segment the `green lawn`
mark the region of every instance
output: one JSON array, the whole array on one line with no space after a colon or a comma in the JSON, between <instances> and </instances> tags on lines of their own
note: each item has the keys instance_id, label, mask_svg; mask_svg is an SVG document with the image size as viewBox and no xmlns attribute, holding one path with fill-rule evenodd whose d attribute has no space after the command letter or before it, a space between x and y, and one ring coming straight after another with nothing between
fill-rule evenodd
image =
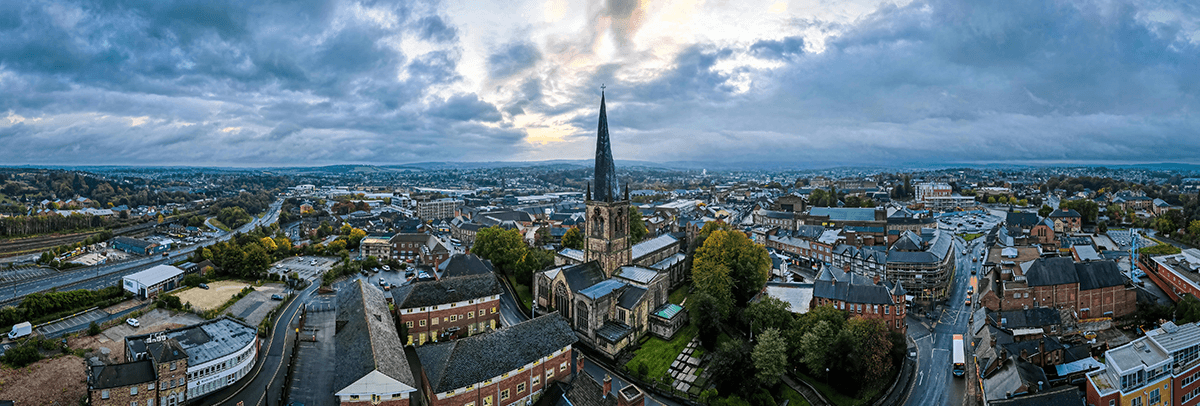
<instances>
[{"instance_id":1,"label":"green lawn","mask_svg":"<svg viewBox=\"0 0 1200 406\"><path fill-rule=\"evenodd\" d=\"M669 294L669 302L675 304L682 304L684 300L690 296L688 292L691 286L683 286L676 289Z\"/></svg>"},{"instance_id":2,"label":"green lawn","mask_svg":"<svg viewBox=\"0 0 1200 406\"><path fill-rule=\"evenodd\" d=\"M775 396L777 401L781 402L784 400L788 400L788 406L811 406L811 404L800 394L787 385L779 385L782 389L780 393Z\"/></svg>"},{"instance_id":3,"label":"green lawn","mask_svg":"<svg viewBox=\"0 0 1200 406\"><path fill-rule=\"evenodd\" d=\"M509 282L513 287L522 303L528 308L532 308L532 298L531 287L517 283L511 275L505 275Z\"/></svg>"},{"instance_id":4,"label":"green lawn","mask_svg":"<svg viewBox=\"0 0 1200 406\"><path fill-rule=\"evenodd\" d=\"M212 220L211 218L211 224L217 227L223 231L228 232L230 231L230 228L219 221L217 219L213 218Z\"/></svg>"},{"instance_id":5,"label":"green lawn","mask_svg":"<svg viewBox=\"0 0 1200 406\"><path fill-rule=\"evenodd\" d=\"M819 391L831 402L836 405L843 406L861 406L869 404L871 399L878 393L879 389L875 388L868 388L861 398L856 398L845 395L835 390L824 382L801 373L797 373L798 376L810 384Z\"/></svg>"},{"instance_id":6,"label":"green lawn","mask_svg":"<svg viewBox=\"0 0 1200 406\"><path fill-rule=\"evenodd\" d=\"M647 380L659 378L666 375L671 365L686 346L696 335L699 328L693 324L681 330L669 341L665 341L657 337L649 337L634 354L634 358L625 365L631 371L637 371L639 365L645 364L648 368Z\"/></svg>"},{"instance_id":7,"label":"green lawn","mask_svg":"<svg viewBox=\"0 0 1200 406\"><path fill-rule=\"evenodd\" d=\"M968 241L968 242L980 237L984 235L983 234L977 233L968 233L963 236L963 240Z\"/></svg>"}]
</instances>

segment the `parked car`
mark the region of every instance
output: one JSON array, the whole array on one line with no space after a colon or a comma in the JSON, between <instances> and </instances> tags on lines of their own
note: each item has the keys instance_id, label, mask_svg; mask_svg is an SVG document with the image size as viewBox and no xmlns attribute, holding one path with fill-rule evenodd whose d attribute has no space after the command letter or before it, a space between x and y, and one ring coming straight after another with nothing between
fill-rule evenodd
<instances>
[{"instance_id":1,"label":"parked car","mask_svg":"<svg viewBox=\"0 0 1200 406\"><path fill-rule=\"evenodd\" d=\"M273 294L271 297L272 300L276 300L280 301L284 300L284 297L278 294Z\"/></svg>"},{"instance_id":2,"label":"parked car","mask_svg":"<svg viewBox=\"0 0 1200 406\"><path fill-rule=\"evenodd\" d=\"M128 318L126 321L127 324L135 328L140 327L140 322L135 318Z\"/></svg>"},{"instance_id":3,"label":"parked car","mask_svg":"<svg viewBox=\"0 0 1200 406\"><path fill-rule=\"evenodd\" d=\"M201 283L197 286L200 288L207 290L209 289L209 286L205 283Z\"/></svg>"},{"instance_id":4,"label":"parked car","mask_svg":"<svg viewBox=\"0 0 1200 406\"><path fill-rule=\"evenodd\" d=\"M383 265L382 267L384 271L390 271L390 267L387 265Z\"/></svg>"}]
</instances>

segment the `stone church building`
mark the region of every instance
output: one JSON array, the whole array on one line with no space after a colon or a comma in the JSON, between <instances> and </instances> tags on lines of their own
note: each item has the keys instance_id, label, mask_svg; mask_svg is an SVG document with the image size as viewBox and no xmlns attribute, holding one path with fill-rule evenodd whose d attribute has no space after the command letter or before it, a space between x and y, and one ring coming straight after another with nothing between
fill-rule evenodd
<instances>
[{"instance_id":1,"label":"stone church building","mask_svg":"<svg viewBox=\"0 0 1200 406\"><path fill-rule=\"evenodd\" d=\"M583 343L612 357L646 333L653 318L661 307L667 306L671 279L669 271L651 269L634 265L629 235L628 212L631 208L627 188L621 188L617 179L609 138L604 98L602 94L595 162L594 187L589 185L586 198L586 210L584 259L581 263L560 266L534 275L535 315L558 311L571 324Z\"/></svg>"}]
</instances>

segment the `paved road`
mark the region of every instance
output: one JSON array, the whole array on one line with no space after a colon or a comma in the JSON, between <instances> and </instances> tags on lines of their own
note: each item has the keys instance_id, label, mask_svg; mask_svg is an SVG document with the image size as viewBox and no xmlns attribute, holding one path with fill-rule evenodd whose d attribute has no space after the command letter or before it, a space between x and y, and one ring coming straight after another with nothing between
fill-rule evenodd
<instances>
[{"instance_id":1,"label":"paved road","mask_svg":"<svg viewBox=\"0 0 1200 406\"><path fill-rule=\"evenodd\" d=\"M932 406L974 404L966 402L966 382L970 379L955 377L951 371L951 348L953 334L967 334L970 309L963 306L972 270L980 271L985 260L981 259L977 262L970 259L986 253L986 246L982 238L977 238L967 245L968 255L960 255L963 247L961 240L956 240L955 249L958 257L952 292L947 306L931 320L927 319L922 315L910 315L908 334L916 343L918 348L918 364L915 377L906 405Z\"/></svg>"},{"instance_id":2,"label":"paved road","mask_svg":"<svg viewBox=\"0 0 1200 406\"><path fill-rule=\"evenodd\" d=\"M300 304L307 302L320 284L315 280L310 286L299 293L285 308L281 316L276 321L269 339L261 344L259 357L248 378L244 378L233 385L191 402L201 405L240 405L248 406L277 405L281 396L288 361L295 337L293 330L297 325Z\"/></svg>"},{"instance_id":3,"label":"paved road","mask_svg":"<svg viewBox=\"0 0 1200 406\"><path fill-rule=\"evenodd\" d=\"M185 258L198 248L205 247L231 238L234 233L225 233L217 238L193 245L169 251L169 257L156 256L136 258L130 261L77 269L38 279L34 279L0 287L0 304L14 304L28 294L45 291L56 288L60 290L75 289L97 289L118 284L122 277L163 263L172 263ZM236 232L247 232L260 225L267 225L277 221L282 199L272 204L266 214L239 228Z\"/></svg>"},{"instance_id":4,"label":"paved road","mask_svg":"<svg viewBox=\"0 0 1200 406\"><path fill-rule=\"evenodd\" d=\"M521 311L516 301L517 296L512 292L507 283L500 283L504 292L501 296L500 301L500 310L501 322L504 327L511 326L530 319L525 313Z\"/></svg>"}]
</instances>

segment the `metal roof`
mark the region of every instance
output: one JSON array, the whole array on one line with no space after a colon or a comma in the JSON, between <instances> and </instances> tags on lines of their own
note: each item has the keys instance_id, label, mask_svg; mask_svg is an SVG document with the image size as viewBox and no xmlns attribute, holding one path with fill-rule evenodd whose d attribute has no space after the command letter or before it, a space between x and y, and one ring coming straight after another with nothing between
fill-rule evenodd
<instances>
[{"instance_id":1,"label":"metal roof","mask_svg":"<svg viewBox=\"0 0 1200 406\"><path fill-rule=\"evenodd\" d=\"M652 314L661 318L670 319L674 317L682 311L684 308L676 304L670 303L666 303L655 310Z\"/></svg>"},{"instance_id":2,"label":"metal roof","mask_svg":"<svg viewBox=\"0 0 1200 406\"><path fill-rule=\"evenodd\" d=\"M634 266L623 266L618 269L614 276L642 284L649 284L653 279L659 275L659 272L655 270Z\"/></svg>"},{"instance_id":3,"label":"metal roof","mask_svg":"<svg viewBox=\"0 0 1200 406\"><path fill-rule=\"evenodd\" d=\"M636 262L643 257L650 254L667 247L678 242L678 240L670 234L664 234L654 238L634 245L631 249L631 256L634 262Z\"/></svg>"},{"instance_id":4,"label":"metal roof","mask_svg":"<svg viewBox=\"0 0 1200 406\"><path fill-rule=\"evenodd\" d=\"M570 258L580 262L583 262L585 259L585 255L584 251L576 249L569 248L565 248L560 250L558 254L568 258Z\"/></svg>"},{"instance_id":5,"label":"metal roof","mask_svg":"<svg viewBox=\"0 0 1200 406\"><path fill-rule=\"evenodd\" d=\"M615 279L608 279L581 290L578 293L589 298L594 299L604 296L626 285L625 283Z\"/></svg>"},{"instance_id":6,"label":"metal roof","mask_svg":"<svg viewBox=\"0 0 1200 406\"><path fill-rule=\"evenodd\" d=\"M245 347L257 339L257 329L234 319L223 317L195 325L156 333L126 337L126 349L133 354L147 352L146 339L152 336L161 335L171 339L175 339L188 355L188 365L192 367L229 355Z\"/></svg>"},{"instance_id":7,"label":"metal roof","mask_svg":"<svg viewBox=\"0 0 1200 406\"><path fill-rule=\"evenodd\" d=\"M181 275L184 271L182 269L169 265L158 265L122 278L128 280L133 280L145 286L152 286Z\"/></svg>"},{"instance_id":8,"label":"metal roof","mask_svg":"<svg viewBox=\"0 0 1200 406\"><path fill-rule=\"evenodd\" d=\"M1168 321L1159 328L1145 332L1148 337L1167 351L1173 353L1186 348L1200 346L1200 327L1195 323L1188 323L1181 325L1176 325L1172 322Z\"/></svg>"},{"instance_id":9,"label":"metal roof","mask_svg":"<svg viewBox=\"0 0 1200 406\"><path fill-rule=\"evenodd\" d=\"M807 313L811 304L814 294L814 284L768 282L764 289L765 295L779 299L789 304L789 309L792 313L801 314Z\"/></svg>"},{"instance_id":10,"label":"metal roof","mask_svg":"<svg viewBox=\"0 0 1200 406\"><path fill-rule=\"evenodd\" d=\"M845 208L823 207L814 207L809 212L809 216L824 216L833 221L875 221L875 208Z\"/></svg>"}]
</instances>

